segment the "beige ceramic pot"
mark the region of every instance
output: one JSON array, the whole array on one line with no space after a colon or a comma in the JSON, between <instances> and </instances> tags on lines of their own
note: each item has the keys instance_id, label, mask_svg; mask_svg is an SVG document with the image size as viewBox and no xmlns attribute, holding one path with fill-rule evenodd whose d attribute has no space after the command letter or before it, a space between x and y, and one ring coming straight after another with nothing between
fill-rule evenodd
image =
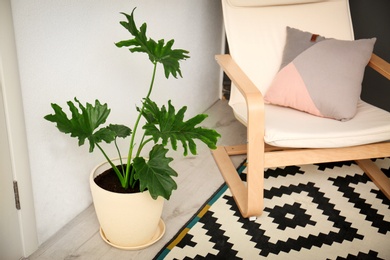
<instances>
[{"instance_id":1,"label":"beige ceramic pot","mask_svg":"<svg viewBox=\"0 0 390 260\"><path fill-rule=\"evenodd\" d=\"M153 244L161 238L165 231L165 226L161 218L164 200L161 196L156 201L151 197L148 191L137 193L124 194L111 192L101 188L94 182L94 178L111 167L107 162L105 162L95 167L90 176L90 185L95 209L100 225L100 233L103 239L109 244L118 248L130 250L138 250ZM119 160L112 160L115 165L119 165Z\"/></svg>"}]
</instances>

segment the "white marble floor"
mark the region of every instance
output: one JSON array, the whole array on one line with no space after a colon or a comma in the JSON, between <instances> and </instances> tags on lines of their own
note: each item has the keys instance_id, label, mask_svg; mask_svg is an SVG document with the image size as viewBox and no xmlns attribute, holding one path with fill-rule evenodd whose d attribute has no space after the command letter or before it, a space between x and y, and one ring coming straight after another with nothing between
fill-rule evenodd
<instances>
[{"instance_id":1,"label":"white marble floor","mask_svg":"<svg viewBox=\"0 0 390 260\"><path fill-rule=\"evenodd\" d=\"M99 232L99 225L92 205L80 214L50 239L39 247L41 248L27 258L31 260L36 259L42 260L73 259L141 259L143 260L152 259L159 251L196 212L202 205L215 191L223 182L223 180L208 148L198 146L198 156L191 156L181 159L177 159L172 163L172 167L179 173L179 177L176 179L178 184L178 190L174 191L170 200L165 202L164 210L162 217L166 225L166 232L162 239L153 245L145 249L137 251L125 251L114 248L106 244L101 238ZM239 144L246 142L246 128L235 119L231 110L226 101L222 100L213 105L210 109L205 112L209 115L204 125L216 129L222 136L218 144L228 145ZM238 165L244 158L244 156L237 156L234 162Z\"/></svg>"}]
</instances>

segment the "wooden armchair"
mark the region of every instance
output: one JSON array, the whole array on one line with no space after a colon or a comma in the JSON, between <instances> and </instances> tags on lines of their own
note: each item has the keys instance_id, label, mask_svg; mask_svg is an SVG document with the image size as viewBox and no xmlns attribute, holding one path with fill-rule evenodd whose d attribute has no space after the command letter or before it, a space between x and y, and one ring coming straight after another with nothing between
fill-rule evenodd
<instances>
[{"instance_id":1,"label":"wooden armchair","mask_svg":"<svg viewBox=\"0 0 390 260\"><path fill-rule=\"evenodd\" d=\"M383 192L390 199L390 180L370 159L390 156L390 113L359 100L356 115L347 122L316 116L290 108L264 103L264 95L279 70L285 43L287 26L332 38L352 41L353 37L352 25L347 0L222 0L225 28L231 55L216 55L217 61L232 81L231 97L229 102L238 120L247 126L247 144L235 146L221 146L213 151L214 158L223 176L233 195L242 215L247 218L261 215L263 210L263 185L265 168L350 160L354 160ZM242 182L229 156L231 156L247 153L248 168L246 184ZM390 64L372 53L369 65L385 77L390 80Z\"/></svg>"}]
</instances>

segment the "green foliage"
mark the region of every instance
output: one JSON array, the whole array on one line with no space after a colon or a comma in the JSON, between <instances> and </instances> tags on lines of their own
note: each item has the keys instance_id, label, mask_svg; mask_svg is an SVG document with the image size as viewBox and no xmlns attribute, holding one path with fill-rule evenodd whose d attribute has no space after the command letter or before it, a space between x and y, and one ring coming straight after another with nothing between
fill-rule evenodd
<instances>
[{"instance_id":1,"label":"green foliage","mask_svg":"<svg viewBox=\"0 0 390 260\"><path fill-rule=\"evenodd\" d=\"M177 189L177 185L172 176L175 177L178 175L176 171L169 166L169 164L173 159L166 156L168 150L163 145L157 144L152 149L149 154L149 160L145 160L145 159L141 157L137 157L134 159L135 175L135 179L140 181L140 189L143 190L148 189L152 197L155 199L159 196L169 199L171 195L172 191Z\"/></svg>"},{"instance_id":2,"label":"green foliage","mask_svg":"<svg viewBox=\"0 0 390 260\"><path fill-rule=\"evenodd\" d=\"M165 44L164 40L156 41L145 36L147 27L146 22L138 29L134 21L134 9L131 15L123 13L128 20L120 23L134 38L116 43L117 47L128 47L131 52L142 52L147 54L154 67L150 86L141 108L137 108L138 116L132 131L128 126L112 124L104 126L111 111L106 104L102 104L96 99L94 106L88 103L84 106L76 99L67 102L71 115L70 119L58 104L51 104L55 114L45 115L45 119L56 124L59 131L78 139L79 146L84 145L86 138L89 142L89 151L93 153L95 146L99 149L115 171L123 188L133 187L138 184L141 191L148 190L154 199L160 196L169 199L173 190L177 189L177 185L173 178L178 175L168 164L174 159L165 156L169 150L165 147L170 143L173 150L177 150L178 143L182 144L184 156L188 155L188 150L193 154L197 154L196 140L205 143L210 149L215 149L217 140L220 136L215 130L204 128L198 125L203 122L207 115L201 114L195 116L186 121L184 120L187 107L183 107L176 112L170 100L167 107L163 106L160 108L149 98L153 88L157 64L162 64L167 79L171 74L174 78L181 77L180 61L189 58L188 51L180 49L171 49L175 40L170 40ZM122 157L116 142L117 137L124 138L131 136L129 145L127 167L118 169L113 163L100 145L101 142L110 143L114 142L120 159ZM136 152L134 152L136 142L135 138L141 117L145 118L144 130ZM146 160L140 153L147 143L152 141L155 143Z\"/></svg>"},{"instance_id":3,"label":"green foliage","mask_svg":"<svg viewBox=\"0 0 390 260\"><path fill-rule=\"evenodd\" d=\"M43 118L56 124L57 128L62 132L66 134L70 134L71 137L77 137L79 146L83 145L85 143L85 139L88 139L90 147L88 151L93 152L96 145L103 141L107 143L110 143L118 137L124 138L130 135L131 129L123 125L113 125L95 130L101 125L105 123L110 113L107 104L101 104L97 99L94 106L87 102L85 107L82 105L76 97L75 99L76 104L70 101L67 102L70 111L72 116L70 120L67 115L58 104L51 104L52 107L55 113L47 115ZM75 105L79 105L79 110Z\"/></svg>"},{"instance_id":4,"label":"green foliage","mask_svg":"<svg viewBox=\"0 0 390 260\"><path fill-rule=\"evenodd\" d=\"M172 105L170 100L168 103L168 111L164 105L160 110L156 103L149 99L145 99L144 104L143 116L147 121L143 128L146 136L151 136L156 144L161 139L164 146L170 141L173 150L177 151L177 141L181 142L184 150L184 156L188 155L188 148L193 155L197 154L195 139L201 140L204 143L211 149L216 149L215 145L219 136L219 134L214 130L201 127L196 127L208 116L204 114L199 114L192 118L184 122L184 115L188 107L183 107L175 114L175 109Z\"/></svg>"},{"instance_id":5,"label":"green foliage","mask_svg":"<svg viewBox=\"0 0 390 260\"><path fill-rule=\"evenodd\" d=\"M174 45L174 40L170 40L165 44L164 39L156 41L146 36L147 24L145 23L142 24L139 30L138 30L134 20L134 14L135 8L130 15L125 13L121 13L128 19L119 23L127 29L134 38L116 43L116 47L131 47L128 49L132 52L139 52L146 53L153 64L158 62L163 65L166 78L168 78L171 73L176 79L178 74L182 77L179 61L184 59L189 58L188 51L180 49L172 49L173 43Z\"/></svg>"}]
</instances>

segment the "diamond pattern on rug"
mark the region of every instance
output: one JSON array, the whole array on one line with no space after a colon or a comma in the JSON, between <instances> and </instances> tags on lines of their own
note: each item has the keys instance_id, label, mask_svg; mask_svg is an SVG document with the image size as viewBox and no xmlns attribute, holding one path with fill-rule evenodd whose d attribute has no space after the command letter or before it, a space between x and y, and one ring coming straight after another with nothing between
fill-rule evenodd
<instances>
[{"instance_id":1,"label":"diamond pattern on rug","mask_svg":"<svg viewBox=\"0 0 390 260\"><path fill-rule=\"evenodd\" d=\"M354 162L331 163L268 169L265 173L265 208L263 214L254 221L242 218L229 190L224 186L211 200L207 206L207 210L191 221L191 228L182 229L181 234L184 238L179 241L174 239L159 254L155 259L311 259L390 259L390 202L378 189ZM390 158L376 159L375 163L390 177ZM244 173L241 178L245 179Z\"/></svg>"}]
</instances>

